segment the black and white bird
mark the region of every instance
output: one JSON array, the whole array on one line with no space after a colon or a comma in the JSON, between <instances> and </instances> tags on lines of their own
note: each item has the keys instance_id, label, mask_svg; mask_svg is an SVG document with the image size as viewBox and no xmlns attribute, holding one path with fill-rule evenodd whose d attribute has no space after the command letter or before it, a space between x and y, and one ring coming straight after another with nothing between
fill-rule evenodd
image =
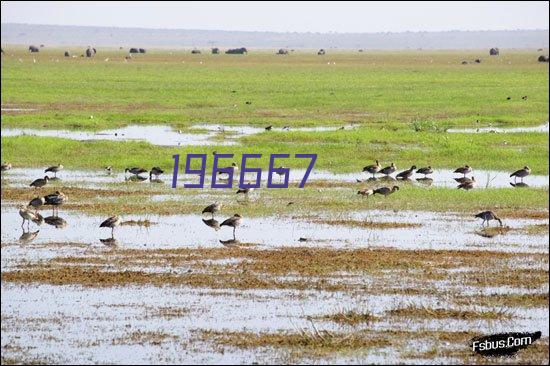
<instances>
[{"instance_id":1,"label":"black and white bird","mask_svg":"<svg viewBox=\"0 0 550 366\"><path fill-rule=\"evenodd\" d=\"M514 181L515 183L518 177L521 178L521 182L523 182L523 179L531 174L531 169L527 166L523 167L525 168L516 171L511 174L510 177L514 177Z\"/></svg>"},{"instance_id":2,"label":"black and white bird","mask_svg":"<svg viewBox=\"0 0 550 366\"><path fill-rule=\"evenodd\" d=\"M142 168L137 167L133 167L131 168L127 168L125 169L125 173L129 172L130 173L134 175L138 175L143 173L147 173L147 170Z\"/></svg>"},{"instance_id":3,"label":"black and white bird","mask_svg":"<svg viewBox=\"0 0 550 366\"><path fill-rule=\"evenodd\" d=\"M44 171L45 173L49 172L53 172L54 173L54 177L56 177L57 172L61 171L64 168L62 164L57 164L59 165L51 166Z\"/></svg>"},{"instance_id":4,"label":"black and white bird","mask_svg":"<svg viewBox=\"0 0 550 366\"><path fill-rule=\"evenodd\" d=\"M45 204L45 199L46 198L37 196L30 201L28 206L30 206L34 208L36 210Z\"/></svg>"},{"instance_id":5,"label":"black and white bird","mask_svg":"<svg viewBox=\"0 0 550 366\"><path fill-rule=\"evenodd\" d=\"M153 167L150 171L149 176L150 174L150 179L151 179L153 175L158 179L159 175L163 174L164 172L161 168L157 167Z\"/></svg>"},{"instance_id":6,"label":"black and white bird","mask_svg":"<svg viewBox=\"0 0 550 366\"><path fill-rule=\"evenodd\" d=\"M385 175L388 176L396 171L396 167L394 163L391 163L391 165L380 170L380 173Z\"/></svg>"},{"instance_id":7,"label":"black and white bird","mask_svg":"<svg viewBox=\"0 0 550 366\"><path fill-rule=\"evenodd\" d=\"M2 173L3 172L9 170L13 169L12 168L12 164L10 163L5 163L0 165Z\"/></svg>"},{"instance_id":8,"label":"black and white bird","mask_svg":"<svg viewBox=\"0 0 550 366\"><path fill-rule=\"evenodd\" d=\"M111 232L113 238L114 234L114 228L120 226L122 222L119 216L114 216L110 217L101 223L99 227L104 227L111 228L112 231Z\"/></svg>"},{"instance_id":9,"label":"black and white bird","mask_svg":"<svg viewBox=\"0 0 550 366\"><path fill-rule=\"evenodd\" d=\"M65 203L67 199L66 195L59 191L56 191L55 193L44 196L45 205L49 205L53 207L54 214L58 211L58 207Z\"/></svg>"}]
</instances>

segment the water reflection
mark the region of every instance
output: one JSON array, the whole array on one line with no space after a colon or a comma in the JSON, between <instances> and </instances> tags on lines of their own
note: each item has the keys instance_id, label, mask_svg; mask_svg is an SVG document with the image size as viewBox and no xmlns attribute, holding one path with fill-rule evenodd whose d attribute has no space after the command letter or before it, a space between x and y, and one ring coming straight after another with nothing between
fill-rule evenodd
<instances>
[{"instance_id":1,"label":"water reflection","mask_svg":"<svg viewBox=\"0 0 550 366\"><path fill-rule=\"evenodd\" d=\"M217 231L218 230L220 229L220 225L219 221L216 220L212 218L213 219L202 219L203 223L208 226L212 228Z\"/></svg>"},{"instance_id":2,"label":"water reflection","mask_svg":"<svg viewBox=\"0 0 550 366\"><path fill-rule=\"evenodd\" d=\"M139 175L133 175L129 177L125 177L125 181L138 182L142 182L148 179L149 178L141 176Z\"/></svg>"},{"instance_id":3,"label":"water reflection","mask_svg":"<svg viewBox=\"0 0 550 366\"><path fill-rule=\"evenodd\" d=\"M110 238L100 239L99 239L101 243L107 246L111 247L118 246L118 241L113 237L108 237Z\"/></svg>"},{"instance_id":4,"label":"water reflection","mask_svg":"<svg viewBox=\"0 0 550 366\"><path fill-rule=\"evenodd\" d=\"M228 240L219 240L219 241L222 245L230 247L235 246L237 246L241 244L241 242L239 240L235 239L230 239Z\"/></svg>"},{"instance_id":5,"label":"water reflection","mask_svg":"<svg viewBox=\"0 0 550 366\"><path fill-rule=\"evenodd\" d=\"M424 178L417 178L416 181L423 185L430 186L432 185L434 180L431 178L426 177Z\"/></svg>"},{"instance_id":6,"label":"water reflection","mask_svg":"<svg viewBox=\"0 0 550 366\"><path fill-rule=\"evenodd\" d=\"M43 219L45 220L46 224L53 226L58 229L61 229L67 227L68 224L66 220L58 216L49 216Z\"/></svg>"},{"instance_id":7,"label":"water reflection","mask_svg":"<svg viewBox=\"0 0 550 366\"><path fill-rule=\"evenodd\" d=\"M19 241L22 243L28 243L34 240L37 236L39 232L39 230L38 230L34 232L26 231L23 229L22 235L19 237Z\"/></svg>"},{"instance_id":8,"label":"water reflection","mask_svg":"<svg viewBox=\"0 0 550 366\"><path fill-rule=\"evenodd\" d=\"M526 188L530 186L527 183L521 182L516 183L510 182L510 184L512 187L519 188Z\"/></svg>"}]
</instances>

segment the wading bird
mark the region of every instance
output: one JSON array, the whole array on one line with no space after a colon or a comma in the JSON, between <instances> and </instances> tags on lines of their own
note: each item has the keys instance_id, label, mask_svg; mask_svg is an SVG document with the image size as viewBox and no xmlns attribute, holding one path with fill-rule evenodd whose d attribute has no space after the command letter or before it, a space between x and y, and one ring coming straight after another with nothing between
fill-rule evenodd
<instances>
[{"instance_id":1,"label":"wading bird","mask_svg":"<svg viewBox=\"0 0 550 366\"><path fill-rule=\"evenodd\" d=\"M43 218L39 213L33 211L27 207L23 206L25 205L20 205L19 208L19 214L23 219L21 226L23 228L25 221L27 221L27 230L29 227L30 221L33 221L35 224L40 225L42 224Z\"/></svg>"},{"instance_id":2,"label":"wading bird","mask_svg":"<svg viewBox=\"0 0 550 366\"><path fill-rule=\"evenodd\" d=\"M104 168L107 173L107 174L111 174L112 172L112 166L108 166Z\"/></svg>"},{"instance_id":3,"label":"wading bird","mask_svg":"<svg viewBox=\"0 0 550 366\"><path fill-rule=\"evenodd\" d=\"M376 160L376 164L365 166L362 171L365 172L371 173L373 178L374 178L376 173L378 173L381 169L381 167L378 160Z\"/></svg>"},{"instance_id":4,"label":"wading bird","mask_svg":"<svg viewBox=\"0 0 550 366\"><path fill-rule=\"evenodd\" d=\"M398 186L394 186L390 189L389 187L384 187L378 188L373 191L373 195L376 194L380 194L385 196L385 197L399 190L399 188Z\"/></svg>"},{"instance_id":5,"label":"wading bird","mask_svg":"<svg viewBox=\"0 0 550 366\"><path fill-rule=\"evenodd\" d=\"M236 194L241 194L241 193L245 195L249 195L247 194L251 192L255 189L252 187L249 187L245 188L239 188L236 192Z\"/></svg>"},{"instance_id":6,"label":"wading bird","mask_svg":"<svg viewBox=\"0 0 550 366\"><path fill-rule=\"evenodd\" d=\"M31 187L38 188L45 186L50 178L47 176L43 177L45 178L40 178L33 181L30 185Z\"/></svg>"},{"instance_id":7,"label":"wading bird","mask_svg":"<svg viewBox=\"0 0 550 366\"><path fill-rule=\"evenodd\" d=\"M503 226L501 219L500 219L491 211L483 211L483 212L476 214L475 217L483 219L482 224L483 227L486 221L487 225L488 227L489 225L489 221L494 220L498 221L501 227Z\"/></svg>"},{"instance_id":8,"label":"wading bird","mask_svg":"<svg viewBox=\"0 0 550 366\"><path fill-rule=\"evenodd\" d=\"M531 174L531 169L527 166L523 167L525 168L516 171L510 175L510 177L514 177L514 184L519 176L520 179L521 177L521 182L523 182L523 178Z\"/></svg>"},{"instance_id":9,"label":"wading bird","mask_svg":"<svg viewBox=\"0 0 550 366\"><path fill-rule=\"evenodd\" d=\"M410 179L416 169L416 166L414 165L409 169L404 171L397 174L396 177L397 179L408 180Z\"/></svg>"},{"instance_id":10,"label":"wading bird","mask_svg":"<svg viewBox=\"0 0 550 366\"><path fill-rule=\"evenodd\" d=\"M111 232L112 238L114 235L114 228L118 226L122 223L121 219L117 216L113 216L111 217L110 217L101 223L99 227L104 227L111 228L112 231Z\"/></svg>"},{"instance_id":11,"label":"wading bird","mask_svg":"<svg viewBox=\"0 0 550 366\"><path fill-rule=\"evenodd\" d=\"M222 209L222 204L220 203L214 203L209 205L203 209L202 214L206 213L210 213L212 216L212 218L214 218L214 214Z\"/></svg>"},{"instance_id":12,"label":"wading bird","mask_svg":"<svg viewBox=\"0 0 550 366\"><path fill-rule=\"evenodd\" d=\"M431 167L432 166L427 166L429 167L423 167L417 170L416 173L419 174L423 174L425 179L427 176L427 175L434 173Z\"/></svg>"},{"instance_id":13,"label":"wading bird","mask_svg":"<svg viewBox=\"0 0 550 366\"><path fill-rule=\"evenodd\" d=\"M164 172L161 168L157 167L153 167L150 172L149 174L151 180L152 175L155 175L157 179L160 177L158 176L164 173Z\"/></svg>"},{"instance_id":14,"label":"wading bird","mask_svg":"<svg viewBox=\"0 0 550 366\"><path fill-rule=\"evenodd\" d=\"M469 165L465 165L465 166L460 167L455 170L454 173L463 174L464 177L466 177L466 173L467 174L472 172L472 168Z\"/></svg>"},{"instance_id":15,"label":"wading bird","mask_svg":"<svg viewBox=\"0 0 550 366\"><path fill-rule=\"evenodd\" d=\"M44 196L45 205L50 205L53 207L53 211L54 215L58 212L58 207L62 205L66 200L66 195L59 191L56 191L55 193Z\"/></svg>"},{"instance_id":16,"label":"wading bird","mask_svg":"<svg viewBox=\"0 0 550 366\"><path fill-rule=\"evenodd\" d=\"M56 177L57 172L61 171L64 168L63 165L59 164L58 165L52 166L44 170L46 171L43 172L47 173L48 172L52 172L54 173L54 177Z\"/></svg>"},{"instance_id":17,"label":"wading bird","mask_svg":"<svg viewBox=\"0 0 550 366\"><path fill-rule=\"evenodd\" d=\"M35 210L35 212L39 208L45 204L45 198L43 197L39 197L39 196L34 198L29 202L28 206L32 206Z\"/></svg>"},{"instance_id":18,"label":"wading bird","mask_svg":"<svg viewBox=\"0 0 550 366\"><path fill-rule=\"evenodd\" d=\"M227 219L220 224L220 228L222 226L228 226L233 227L233 236L235 240L235 233L236 227L240 226L242 223L242 216L239 214L233 214L235 215Z\"/></svg>"}]
</instances>

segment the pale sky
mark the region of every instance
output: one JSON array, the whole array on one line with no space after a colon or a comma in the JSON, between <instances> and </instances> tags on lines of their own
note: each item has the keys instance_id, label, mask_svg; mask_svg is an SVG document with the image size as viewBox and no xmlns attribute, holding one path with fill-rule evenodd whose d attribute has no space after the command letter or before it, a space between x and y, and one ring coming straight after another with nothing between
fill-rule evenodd
<instances>
[{"instance_id":1,"label":"pale sky","mask_svg":"<svg viewBox=\"0 0 550 366\"><path fill-rule=\"evenodd\" d=\"M549 29L549 6L547 1L475 2L344 2L195 2L81 2L71 1L65 2L1 1L1 23L52 24L178 29L226 30L292 32L356 32L360 33L381 32L474 30Z\"/></svg>"}]
</instances>

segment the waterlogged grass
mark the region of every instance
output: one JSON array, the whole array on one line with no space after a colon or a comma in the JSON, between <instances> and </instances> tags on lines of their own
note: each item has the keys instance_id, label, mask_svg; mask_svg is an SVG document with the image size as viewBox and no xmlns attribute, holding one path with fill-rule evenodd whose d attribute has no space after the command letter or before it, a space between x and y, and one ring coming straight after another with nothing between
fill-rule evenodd
<instances>
[{"instance_id":1,"label":"waterlogged grass","mask_svg":"<svg viewBox=\"0 0 550 366\"><path fill-rule=\"evenodd\" d=\"M406 307L396 309L389 311L389 315L396 316L418 318L443 319L508 319L512 318L512 314L501 309L493 310L469 310L459 309L431 308L415 305L411 305Z\"/></svg>"},{"instance_id":2,"label":"waterlogged grass","mask_svg":"<svg viewBox=\"0 0 550 366\"><path fill-rule=\"evenodd\" d=\"M2 137L2 160L11 162L15 166L42 166L62 162L66 167L98 169L110 165L119 170L131 166L159 166L167 171L173 170L173 154L180 154L183 172L186 153L208 153L207 168L211 170L213 162L212 152L234 154L234 158L219 160L228 164L233 160L240 164L243 153L263 154L260 159L250 159L248 167L262 167L267 175L270 154L290 153L291 158L279 159L275 162L293 168L305 169L309 163L309 159L296 159L292 155L317 153L318 157L314 168L336 172L357 172L359 177L363 166L373 163L376 158L383 163L395 162L399 168L407 168L412 165L451 169L467 164L478 169L488 169L514 171L526 165L531 167L533 174L548 174L548 135L536 133L498 134L452 134L362 129L345 131L323 132L292 132L288 133L266 132L244 138L242 146L218 146L214 143L207 147L198 146L168 147L156 146L144 142L78 141L63 138L30 136ZM200 166L197 160L191 165L195 169Z\"/></svg>"},{"instance_id":3,"label":"waterlogged grass","mask_svg":"<svg viewBox=\"0 0 550 366\"><path fill-rule=\"evenodd\" d=\"M530 188L521 190L521 197L518 190L501 188L471 190L467 192L452 188L428 188L407 186L388 197L377 196L362 200L356 193L357 189L353 187L337 189L298 188L294 187L284 190L263 188L258 190L248 199L238 199L234 190L226 189L205 190L178 188L152 189L148 187L134 188L127 184L122 185L109 191L97 189L52 186L43 188L42 193L60 189L69 197L69 201L63 205L64 209L77 210L93 214L180 214L191 213L200 214L207 205L214 202L221 202L224 206L223 211L227 213L240 212L245 218L254 216L291 215L306 220L311 219L312 212L329 212L335 215L341 214L345 216L350 212L365 210L398 210L431 211L464 213L474 219L474 215L480 211L490 209L497 213L504 221L519 218L548 218L548 188ZM27 203L38 194L29 188L12 188L3 184L1 200L17 203ZM329 224L379 228L400 226L393 223L385 224L362 222L334 217L321 222ZM177 195L175 199L170 199L163 201L148 201L147 197L155 194L164 194ZM200 200L194 197L200 193Z\"/></svg>"}]
</instances>

